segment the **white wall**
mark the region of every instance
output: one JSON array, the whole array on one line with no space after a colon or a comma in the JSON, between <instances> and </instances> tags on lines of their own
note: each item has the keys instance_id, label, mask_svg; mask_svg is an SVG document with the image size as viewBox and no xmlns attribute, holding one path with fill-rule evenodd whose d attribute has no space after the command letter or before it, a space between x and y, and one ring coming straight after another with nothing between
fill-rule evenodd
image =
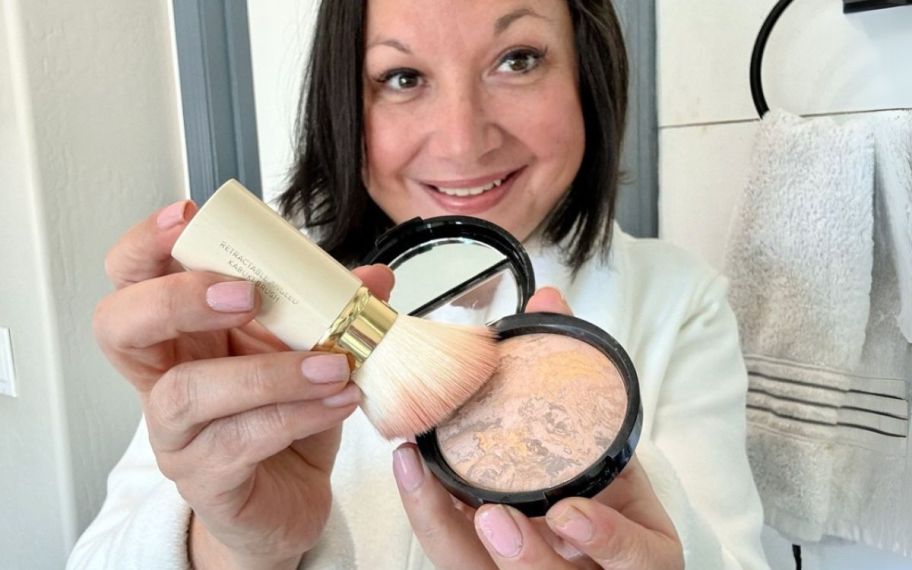
<instances>
[{"instance_id":1,"label":"white wall","mask_svg":"<svg viewBox=\"0 0 912 570\"><path fill-rule=\"evenodd\" d=\"M776 0L706 0L699 2L657 0L660 155L660 234L721 267L726 234L734 206L746 183L752 143L757 124L748 81L749 60L756 34ZM768 103L798 114L824 114L912 107L912 69L907 59L912 50L912 6L844 16L840 0L798 0L785 12L773 32L766 51L764 67L764 86ZM892 570L912 568L912 561L854 546L805 549L805 568L833 570L865 569ZM767 544L774 570L793 568L789 544L770 533ZM842 121L858 116L846 115Z\"/></svg>"},{"instance_id":2,"label":"white wall","mask_svg":"<svg viewBox=\"0 0 912 570\"><path fill-rule=\"evenodd\" d=\"M110 290L103 273L103 255L125 229L154 209L186 195L168 3L142 0L0 0L0 220L0 326L11 328L19 398L0 397L0 568L62 568L70 547L97 510L104 496L105 476L123 450L136 425L139 410L132 389L113 372L96 347L90 327L94 303Z\"/></svg>"},{"instance_id":3,"label":"white wall","mask_svg":"<svg viewBox=\"0 0 912 570\"><path fill-rule=\"evenodd\" d=\"M293 128L297 111L299 92L308 55L318 3L313 0L248 0L248 12L257 122L257 129L264 200L271 201L283 188L291 162L294 145Z\"/></svg>"},{"instance_id":4,"label":"white wall","mask_svg":"<svg viewBox=\"0 0 912 570\"><path fill-rule=\"evenodd\" d=\"M759 29L776 0L706 0L698 3L657 0L657 19L660 149L660 212L662 234L720 265L727 223L736 197L745 185L757 115L751 99L748 74L751 51ZM797 0L780 19L766 48L764 66L764 88L769 105L800 114L819 114L912 107L912 73L907 54L912 53L912 6L848 15L842 14L840 0ZM713 220L713 224L692 224L696 219Z\"/></svg>"}]
</instances>

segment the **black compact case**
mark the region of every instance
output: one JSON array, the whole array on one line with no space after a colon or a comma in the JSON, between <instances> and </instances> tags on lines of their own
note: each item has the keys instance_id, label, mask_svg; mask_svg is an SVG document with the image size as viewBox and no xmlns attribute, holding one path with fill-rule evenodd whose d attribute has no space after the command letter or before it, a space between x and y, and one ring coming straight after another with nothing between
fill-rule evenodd
<instances>
[{"instance_id":1,"label":"black compact case","mask_svg":"<svg viewBox=\"0 0 912 570\"><path fill-rule=\"evenodd\" d=\"M447 320L446 307L456 308L458 314L472 313L476 324L488 325L502 340L529 334L553 334L571 337L592 346L609 359L619 372L626 390L627 402L623 422L615 438L596 461L571 479L552 487L531 491L507 492L481 488L463 478L449 465L440 447L435 428L417 436L417 445L428 467L450 493L468 505L476 507L486 503L508 504L529 516L540 516L561 499L574 496L591 497L605 488L623 469L633 455L642 428L642 409L636 371L626 351L610 334L581 318L554 313L522 313L535 290L535 281L532 263L522 244L500 227L479 219L460 216L446 216L424 220L417 218L395 227L381 237L365 262L386 264L395 272L397 284L390 302L393 308L414 316ZM499 295L474 295L494 282ZM397 289L406 291L407 298L396 298Z\"/></svg>"}]
</instances>

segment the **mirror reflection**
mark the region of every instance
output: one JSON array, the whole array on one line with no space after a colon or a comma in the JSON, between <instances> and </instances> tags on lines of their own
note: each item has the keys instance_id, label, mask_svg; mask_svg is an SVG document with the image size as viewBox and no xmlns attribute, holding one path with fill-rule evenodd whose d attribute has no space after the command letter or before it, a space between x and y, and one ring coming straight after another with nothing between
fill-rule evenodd
<instances>
[{"instance_id":1,"label":"mirror reflection","mask_svg":"<svg viewBox=\"0 0 912 570\"><path fill-rule=\"evenodd\" d=\"M428 242L405 253L389 264L396 276L396 284L391 295L390 304L400 312L440 320L470 324L482 324L517 311L519 304L516 279L511 270L508 259L500 252L486 245L471 240L447 238Z\"/></svg>"}]
</instances>

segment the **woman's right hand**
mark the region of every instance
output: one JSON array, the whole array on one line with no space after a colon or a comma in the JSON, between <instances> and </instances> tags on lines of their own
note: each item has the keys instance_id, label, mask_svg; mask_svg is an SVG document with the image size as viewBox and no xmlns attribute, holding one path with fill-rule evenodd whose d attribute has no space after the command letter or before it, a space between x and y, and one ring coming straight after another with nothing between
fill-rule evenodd
<instances>
[{"instance_id":1,"label":"woman's right hand","mask_svg":"<svg viewBox=\"0 0 912 570\"><path fill-rule=\"evenodd\" d=\"M110 361L138 390L158 468L172 480L193 511L188 547L194 568L293 568L320 537L331 507L330 474L341 436L341 422L355 410L361 393L350 381L347 359L339 355L293 352L253 321L259 303L254 284L208 273L183 271L170 255L171 248L197 207L185 200L165 208L132 228L111 250L106 260L106 272L117 290L99 302L93 322L97 340ZM355 271L376 296L387 298L392 285L392 274L384 267L367 267Z\"/></svg>"}]
</instances>

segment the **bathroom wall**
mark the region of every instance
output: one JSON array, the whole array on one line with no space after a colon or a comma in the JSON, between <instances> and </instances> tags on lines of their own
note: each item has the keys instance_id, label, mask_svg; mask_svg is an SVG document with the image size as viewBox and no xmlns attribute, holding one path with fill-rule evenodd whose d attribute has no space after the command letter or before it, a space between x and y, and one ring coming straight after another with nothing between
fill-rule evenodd
<instances>
[{"instance_id":1,"label":"bathroom wall","mask_svg":"<svg viewBox=\"0 0 912 570\"><path fill-rule=\"evenodd\" d=\"M748 74L751 51L758 31L776 0L705 0L698 3L659 0L657 7L657 39L660 146L660 214L662 235L720 265L730 212L745 185L757 115L751 99ZM799 114L824 114L912 107L912 79L907 54L912 52L912 6L848 15L842 14L840 0L796 0L780 19L771 36L765 54L763 79L768 104Z\"/></svg>"},{"instance_id":2,"label":"bathroom wall","mask_svg":"<svg viewBox=\"0 0 912 570\"><path fill-rule=\"evenodd\" d=\"M309 50L318 3L313 1L287 0L271 0L267 2L247 0L257 123L257 130L264 198L267 202L275 198L283 188L285 176L292 160L294 118L298 107L298 95Z\"/></svg>"},{"instance_id":3,"label":"bathroom wall","mask_svg":"<svg viewBox=\"0 0 912 570\"><path fill-rule=\"evenodd\" d=\"M61 568L75 539L96 513L104 497L106 474L120 455L136 427L139 411L133 391L109 366L95 345L90 325L94 304L110 289L103 272L104 254L122 232L154 209L186 195L173 60L169 3L140 0L0 0L0 215L0 327L10 328L19 397L0 396L0 569Z\"/></svg>"},{"instance_id":4,"label":"bathroom wall","mask_svg":"<svg viewBox=\"0 0 912 570\"><path fill-rule=\"evenodd\" d=\"M720 268L731 213L746 183L753 137L758 127L748 81L750 55L756 35L776 0L706 0L699 2L657 0L657 15L660 184L660 235L700 255ZM907 54L912 53L912 6L844 16L840 0L796 0L781 18L771 36L766 52L763 77L768 105L800 114L835 114L838 120L852 120L853 112L912 107L912 79ZM850 570L873 568L880 570L911 569L912 561L851 545L821 549L805 548L805 569ZM789 545L770 531L766 542L774 570L794 568Z\"/></svg>"}]
</instances>

